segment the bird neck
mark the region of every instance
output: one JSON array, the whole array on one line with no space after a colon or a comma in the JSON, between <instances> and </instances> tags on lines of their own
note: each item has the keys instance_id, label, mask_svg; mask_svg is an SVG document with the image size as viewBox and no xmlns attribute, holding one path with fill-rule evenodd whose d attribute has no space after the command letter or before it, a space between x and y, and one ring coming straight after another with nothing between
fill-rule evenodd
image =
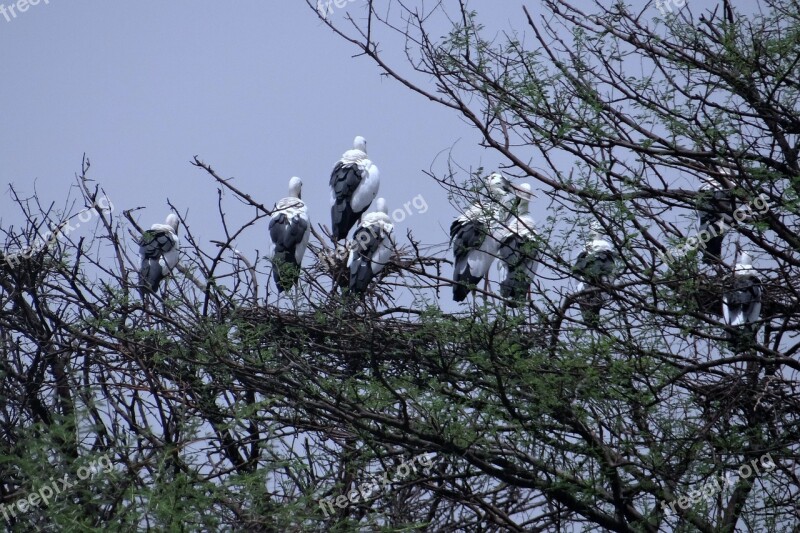
<instances>
[{"instance_id":1,"label":"bird neck","mask_svg":"<svg viewBox=\"0 0 800 533\"><path fill-rule=\"evenodd\" d=\"M366 153L360 150L356 149L351 149L344 153L341 159L346 162L356 162L362 160L367 159Z\"/></svg>"}]
</instances>

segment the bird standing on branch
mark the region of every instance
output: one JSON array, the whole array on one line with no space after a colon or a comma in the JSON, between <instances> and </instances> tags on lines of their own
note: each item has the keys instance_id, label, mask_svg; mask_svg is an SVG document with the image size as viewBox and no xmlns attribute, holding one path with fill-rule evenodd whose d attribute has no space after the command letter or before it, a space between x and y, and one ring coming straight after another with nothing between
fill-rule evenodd
<instances>
[{"instance_id":1,"label":"bird standing on branch","mask_svg":"<svg viewBox=\"0 0 800 533\"><path fill-rule=\"evenodd\" d=\"M368 208L378 193L380 181L378 168L367 157L367 142L363 137L357 136L354 140L354 148L345 152L332 171L330 180L331 196L331 228L334 241L338 241L346 238L349 232Z\"/></svg>"},{"instance_id":2,"label":"bird standing on branch","mask_svg":"<svg viewBox=\"0 0 800 533\"><path fill-rule=\"evenodd\" d=\"M452 223L450 229L450 241L455 259L453 281L453 299L457 302L462 302L484 276L486 276L493 261L497 255L500 244L495 236L499 228L500 222L506 220L514 197L514 190L506 178L495 172L486 177L485 184L489 198L481 198Z\"/></svg>"},{"instance_id":3,"label":"bird standing on branch","mask_svg":"<svg viewBox=\"0 0 800 533\"><path fill-rule=\"evenodd\" d=\"M349 289L356 293L364 293L374 277L383 270L390 259L394 250L393 227L384 198L379 198L376 202L376 211L364 215L362 222L354 233L348 262L349 274Z\"/></svg>"},{"instance_id":4,"label":"bird standing on branch","mask_svg":"<svg viewBox=\"0 0 800 533\"><path fill-rule=\"evenodd\" d=\"M162 280L175 268L178 262L180 245L178 235L179 217L172 213L167 216L164 224L153 224L150 229L144 232L139 240L140 254L142 259L140 271L140 286L150 293L156 293Z\"/></svg>"},{"instance_id":5,"label":"bird standing on branch","mask_svg":"<svg viewBox=\"0 0 800 533\"><path fill-rule=\"evenodd\" d=\"M712 264L721 260L722 246L725 233L734 221L733 215L734 209L734 203L730 189L721 185L717 180L709 176L702 176L703 184L700 188L695 202L698 218L699 232L708 234L700 240L705 243L703 253L703 263ZM731 175L727 169L722 169L721 174Z\"/></svg>"},{"instance_id":6,"label":"bird standing on branch","mask_svg":"<svg viewBox=\"0 0 800 533\"><path fill-rule=\"evenodd\" d=\"M731 348L737 352L742 351L754 343L759 321L764 293L761 281L752 265L752 260L747 252L741 252L734 268L734 275L731 285L725 292L722 299L723 317L726 324L738 330L730 334Z\"/></svg>"},{"instance_id":7,"label":"bird standing on branch","mask_svg":"<svg viewBox=\"0 0 800 533\"><path fill-rule=\"evenodd\" d=\"M301 272L302 260L306 250L310 234L310 224L307 214L306 206L301 198L302 190L302 180L297 177L292 177L289 182L289 196L278 201L275 205L269 225L269 231L272 243L273 278L279 293L289 289L297 283Z\"/></svg>"},{"instance_id":8,"label":"bird standing on branch","mask_svg":"<svg viewBox=\"0 0 800 533\"><path fill-rule=\"evenodd\" d=\"M592 293L581 297L580 304L584 322L591 327L597 326L599 322L599 314L605 302L609 299L608 286L614 283L617 273L616 259L617 255L610 242L602 236L602 226L595 222L590 227L590 233L584 249L579 255L573 268L573 272L578 276L581 281L577 289L578 292L591 289Z\"/></svg>"},{"instance_id":9,"label":"bird standing on branch","mask_svg":"<svg viewBox=\"0 0 800 533\"><path fill-rule=\"evenodd\" d=\"M519 203L514 213L511 214L506 222L499 230L498 234L499 248L498 252L500 273L501 273L500 292L502 296L510 301L509 306L514 307L528 295L531 283L535 276L538 265L540 254L536 243L538 235L535 229L535 223L529 211L530 198L536 195L531 192L530 184L521 184L518 189Z\"/></svg>"}]
</instances>

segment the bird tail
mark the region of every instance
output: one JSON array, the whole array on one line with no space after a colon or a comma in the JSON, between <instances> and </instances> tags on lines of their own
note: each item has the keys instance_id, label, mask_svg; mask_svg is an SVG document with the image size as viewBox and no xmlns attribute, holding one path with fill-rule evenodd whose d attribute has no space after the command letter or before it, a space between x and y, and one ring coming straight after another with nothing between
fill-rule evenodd
<instances>
[{"instance_id":1,"label":"bird tail","mask_svg":"<svg viewBox=\"0 0 800 533\"><path fill-rule=\"evenodd\" d=\"M362 257L358 256L352 260L349 269L350 269L349 278L349 289L355 293L364 293L372 280L374 276L370 262Z\"/></svg>"},{"instance_id":2,"label":"bird tail","mask_svg":"<svg viewBox=\"0 0 800 533\"><path fill-rule=\"evenodd\" d=\"M739 309L734 311L730 318L730 325L735 327L742 326L746 325L745 315L743 309Z\"/></svg>"},{"instance_id":3,"label":"bird tail","mask_svg":"<svg viewBox=\"0 0 800 533\"><path fill-rule=\"evenodd\" d=\"M472 275L466 255L456 259L454 273L453 296L454 301L461 302L465 300L469 293L480 282L481 277Z\"/></svg>"},{"instance_id":4,"label":"bird tail","mask_svg":"<svg viewBox=\"0 0 800 533\"><path fill-rule=\"evenodd\" d=\"M140 275L140 287L145 291L151 293L155 293L158 291L160 283L163 278L163 274L161 265L157 259L146 259L148 258L142 260Z\"/></svg>"},{"instance_id":5,"label":"bird tail","mask_svg":"<svg viewBox=\"0 0 800 533\"><path fill-rule=\"evenodd\" d=\"M289 289L295 285L299 279L301 270L293 255L288 254L277 254L273 259L273 278L278 290L279 294Z\"/></svg>"},{"instance_id":6,"label":"bird tail","mask_svg":"<svg viewBox=\"0 0 800 533\"><path fill-rule=\"evenodd\" d=\"M582 316L585 324L591 328L596 328L599 326L600 318L600 312L602 308L602 304L599 304L593 301L585 301L580 304Z\"/></svg>"},{"instance_id":7,"label":"bird tail","mask_svg":"<svg viewBox=\"0 0 800 533\"><path fill-rule=\"evenodd\" d=\"M757 328L752 324L748 323L737 327L732 331L728 331L728 343L731 350L735 353L742 353L754 348L756 344L756 336Z\"/></svg>"},{"instance_id":8,"label":"bird tail","mask_svg":"<svg viewBox=\"0 0 800 533\"><path fill-rule=\"evenodd\" d=\"M600 321L600 313L606 300L608 295L592 285L585 285L581 284L582 290L587 289L593 289L592 293L581 296L579 304L584 322L589 328L598 328Z\"/></svg>"},{"instance_id":9,"label":"bird tail","mask_svg":"<svg viewBox=\"0 0 800 533\"><path fill-rule=\"evenodd\" d=\"M336 241L346 239L349 232L358 221L363 212L358 213L354 212L348 201L344 199L342 200L337 200L335 204L331 207L332 233L333 237Z\"/></svg>"},{"instance_id":10,"label":"bird tail","mask_svg":"<svg viewBox=\"0 0 800 533\"><path fill-rule=\"evenodd\" d=\"M514 308L518 307L518 304L526 299L528 290L530 285L530 281L522 278L518 273L509 272L508 276L501 282L500 287L501 296L509 300L508 306Z\"/></svg>"}]
</instances>

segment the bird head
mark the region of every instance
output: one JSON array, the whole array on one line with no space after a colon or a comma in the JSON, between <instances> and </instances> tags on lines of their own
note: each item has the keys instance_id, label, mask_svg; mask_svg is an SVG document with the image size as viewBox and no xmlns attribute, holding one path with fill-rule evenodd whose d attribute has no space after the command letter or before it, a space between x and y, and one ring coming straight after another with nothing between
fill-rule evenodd
<instances>
[{"instance_id":1,"label":"bird head","mask_svg":"<svg viewBox=\"0 0 800 533\"><path fill-rule=\"evenodd\" d=\"M488 175L485 181L490 197L496 201L500 201L510 194L513 194L514 192L510 183L503 175L497 172Z\"/></svg>"},{"instance_id":2,"label":"bird head","mask_svg":"<svg viewBox=\"0 0 800 533\"><path fill-rule=\"evenodd\" d=\"M289 181L289 195L296 198L301 199L302 187L302 180L298 177L292 177Z\"/></svg>"},{"instance_id":3,"label":"bird head","mask_svg":"<svg viewBox=\"0 0 800 533\"><path fill-rule=\"evenodd\" d=\"M165 224L172 228L174 233L177 234L179 225L179 218L175 213L170 213L166 218Z\"/></svg>"},{"instance_id":4,"label":"bird head","mask_svg":"<svg viewBox=\"0 0 800 533\"><path fill-rule=\"evenodd\" d=\"M367 152L367 142L365 138L361 136L356 136L354 140L353 145L354 149L359 150L366 154Z\"/></svg>"}]
</instances>

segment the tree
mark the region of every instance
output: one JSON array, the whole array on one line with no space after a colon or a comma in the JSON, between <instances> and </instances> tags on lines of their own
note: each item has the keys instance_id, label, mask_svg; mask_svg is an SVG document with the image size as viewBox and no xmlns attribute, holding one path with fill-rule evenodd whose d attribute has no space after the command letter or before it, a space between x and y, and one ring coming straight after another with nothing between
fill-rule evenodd
<instances>
[{"instance_id":1,"label":"tree","mask_svg":"<svg viewBox=\"0 0 800 533\"><path fill-rule=\"evenodd\" d=\"M220 194L220 223L226 237L209 251L191 235L191 221L182 220L182 270L167 281L164 295L143 300L137 294L134 238L142 232L132 212L110 210L100 189L91 189L86 159L77 180L84 209L59 212L18 197L28 227L5 229L6 244L0 267L0 341L3 345L1 502L17 509L7 522L12 529L238 529L258 531L351 531L358 528L445 531L607 530L612 531L787 531L798 527L798 334L798 86L800 6L789 0L763 1L759 14L739 14L728 3L696 17L689 8L635 11L621 3L584 12L567 1L542 0L538 18L524 8L531 44L522 33L485 38L478 14L462 2L437 2L430 12L408 3L368 4L359 18L319 11L323 21L406 87L466 118L487 145L507 158L506 176L537 180L553 207L539 229L543 270L555 283L534 283L530 304L523 310L509 310L493 291L456 314L435 306L434 295L448 280L447 266L411 234L365 300L354 299L338 289L343 263L318 229L311 247L318 260L305 270L292 305L262 299L270 265L231 248L235 237L270 214L268 208L198 158L192 164L254 210L251 221L235 229L227 223ZM586 325L579 310L583 295L570 290L576 238L598 223L620 257L621 274L613 284L590 289L610 294L598 322ZM757 335L742 349L730 341L739 331L723 323L720 302L731 281L733 251L753 251L766 293ZM701 177L729 186L736 205L752 207L726 234L725 255L708 266L700 262L692 219ZM16 503L58 479L79 480L89 464L111 465L31 510ZM447 186L458 203L485 198L477 175L429 175ZM70 240L69 220L87 211L98 226L94 241ZM405 40L408 65L388 63L379 45L398 36ZM453 21L445 38L436 38L435 20ZM396 303L402 289L415 295L413 307Z\"/></svg>"},{"instance_id":2,"label":"tree","mask_svg":"<svg viewBox=\"0 0 800 533\"><path fill-rule=\"evenodd\" d=\"M556 210L550 211L545 235L550 237L544 265L563 279L571 272L562 236L592 221L599 222L622 258L625 272L614 288L614 309L598 336L587 336L569 312L570 297L555 290L542 291L537 302L551 343L541 369L563 376L574 372L565 393L550 382L528 382L530 389L553 399L552 410L529 409L519 418L536 423L515 428L541 448L520 447L485 459L503 464L493 467L467 456L465 462L504 483L517 464L527 465L528 477L510 484L534 490L524 500L543 504L528 515L506 506L515 526L547 529L591 523L614 531L674 529L729 530L736 528L783 530L798 523L796 477L791 470L797 456L797 404L794 400L797 370L797 222L799 125L797 68L800 7L795 1L761 1L751 14L738 13L728 2L696 15L689 6L659 2L638 10L621 2L582 9L567 0L543 0L538 18L523 6L528 32L486 36L477 13L464 2L438 3L433 7L395 2L388 8L370 2L363 16L326 17L328 26L375 62L385 74L428 99L458 113L478 130L482 144L499 152L508 162L507 173L539 181ZM686 222L699 198L697 187L704 177L730 189L741 215L727 237L732 246L757 252L767 294L758 341L742 352L725 339L740 334L721 323L720 298L731 282L732 256L705 269L697 261L702 242ZM705 503L680 499L719 473L742 468L736 486L717 490ZM399 37L405 41L406 66L388 61L380 44ZM768 453L777 466L769 475L745 476L747 462ZM436 20L453 21L447 37L436 39Z\"/></svg>"}]
</instances>

